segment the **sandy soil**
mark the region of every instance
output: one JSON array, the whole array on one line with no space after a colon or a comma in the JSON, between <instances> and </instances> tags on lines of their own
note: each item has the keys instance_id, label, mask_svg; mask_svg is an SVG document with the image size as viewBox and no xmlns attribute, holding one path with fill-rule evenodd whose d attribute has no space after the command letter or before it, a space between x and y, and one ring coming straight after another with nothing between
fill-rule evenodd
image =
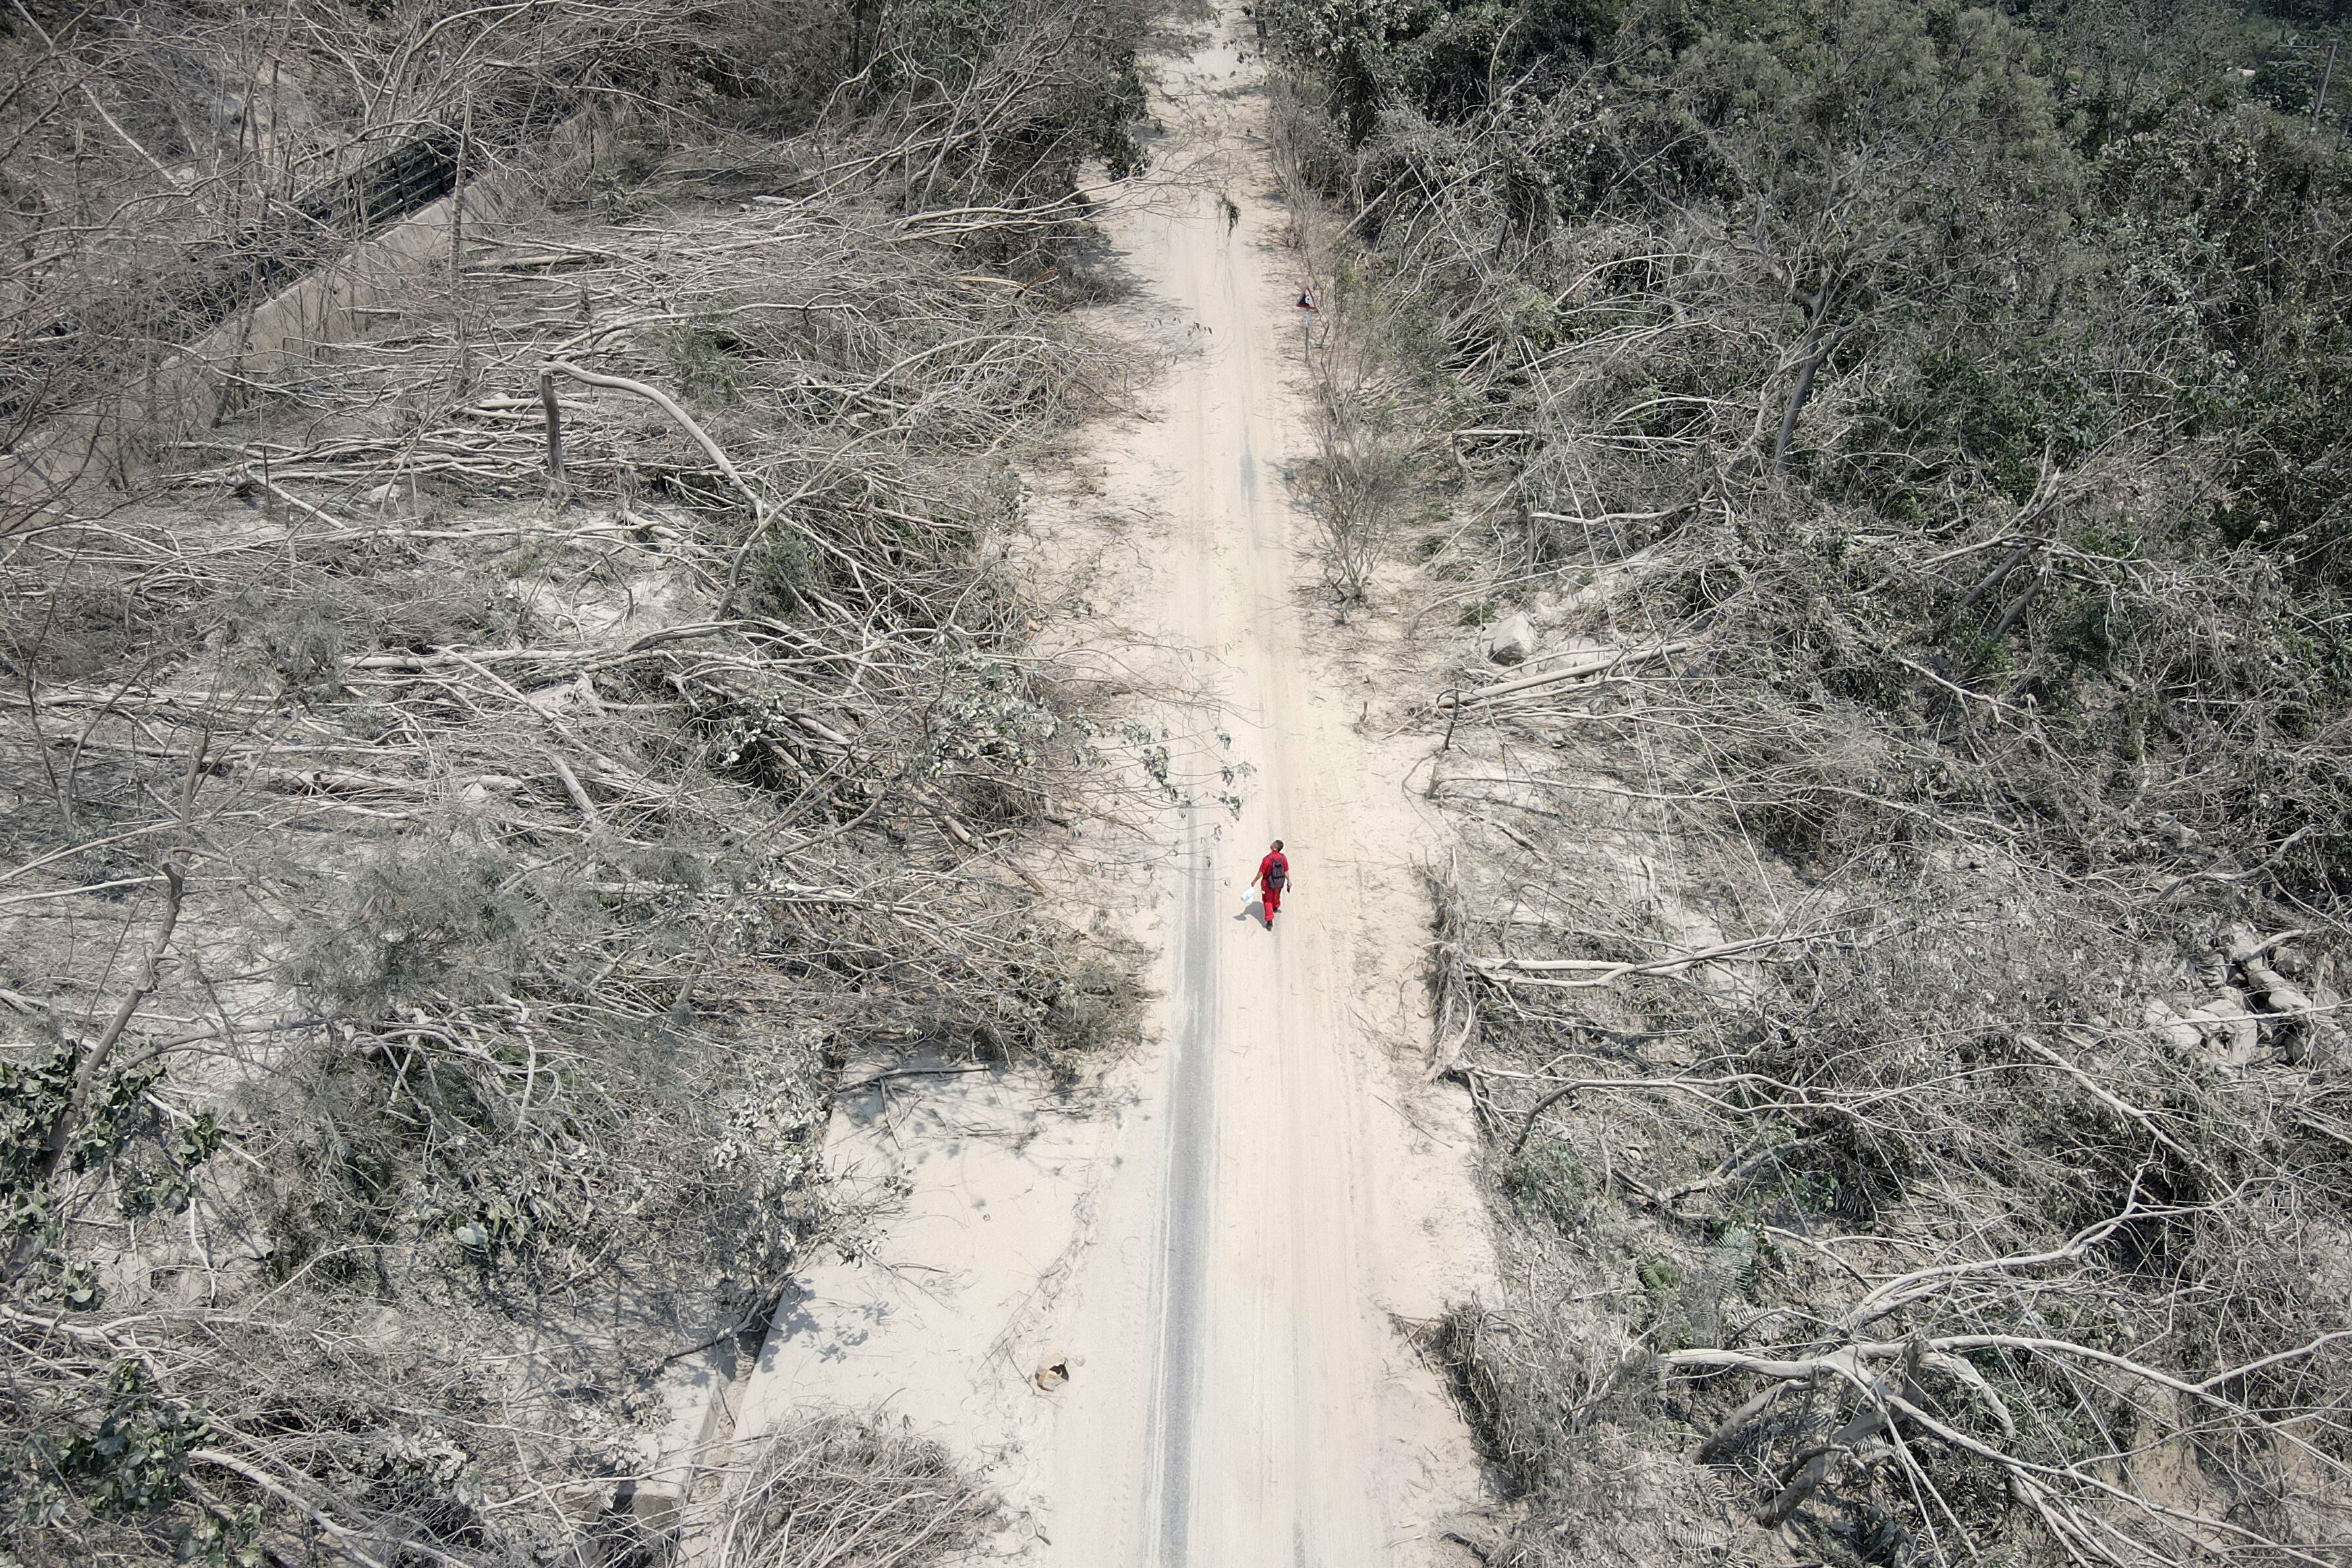
<instances>
[{"instance_id":1,"label":"sandy soil","mask_svg":"<svg viewBox=\"0 0 2352 1568\"><path fill-rule=\"evenodd\" d=\"M814 1269L780 1316L736 1425L740 1436L808 1404L887 1405L982 1461L1018 1513L1003 1547L1023 1561L1082 1568L1463 1563L1445 1525L1488 1504L1470 1442L1443 1389L1398 1327L1477 1289L1489 1265L1467 1111L1453 1092L1422 1082L1428 1035L1419 977L1427 908L1415 858L1430 831L1402 781L1413 759L1360 734L1366 676L1341 667L1282 468L1303 454L1296 276L1258 129L1265 109L1230 35L1161 67L1160 167L1182 177L1111 216L1109 233L1143 288L1108 320L1178 350L1137 416L1093 432L1083 483L1035 477L1054 558L1092 548L1101 621L1065 632L1115 664L1181 681L1192 701L1169 725L1175 778L1211 784L1165 826L1134 927L1160 955L1151 1040L1089 1103L1066 1103L1023 1075L946 1071L890 1078L844 1096L833 1132L835 1159L904 1207L864 1257ZM1272 932L1244 906L1243 882L1275 835L1286 840L1297 885ZM1085 532L1114 516L1137 520L1121 539ZM1041 1389L1037 1369L1064 1365L1069 1380ZM1233 766L1237 806L1215 801Z\"/></svg>"}]
</instances>

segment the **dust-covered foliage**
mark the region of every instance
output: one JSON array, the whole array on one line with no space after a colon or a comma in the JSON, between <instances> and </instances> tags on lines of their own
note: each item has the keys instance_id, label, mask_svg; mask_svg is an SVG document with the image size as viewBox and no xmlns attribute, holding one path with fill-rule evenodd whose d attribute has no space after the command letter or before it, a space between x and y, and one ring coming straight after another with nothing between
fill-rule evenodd
<instances>
[{"instance_id":1,"label":"dust-covered foliage","mask_svg":"<svg viewBox=\"0 0 2352 1568\"><path fill-rule=\"evenodd\" d=\"M2188 998L2265 961L2242 930L2199 961L2159 966L2092 909L2018 909L2016 885L1942 874L1912 884L1916 905L1891 914L1880 879L1833 888L1808 934L1744 957L1656 964L1657 976L1609 986L1601 972L1680 946L1662 922L1656 948L1598 953L1589 964L1484 955L1486 1036L1465 1069L1495 1132L1502 1200L1536 1291L1457 1312L1445 1343L1497 1449L1535 1503L1519 1562L1551 1562L1548 1542L1612 1526L1572 1479L1609 1445L1693 1450L1763 1522L1791 1520L1822 1552L1875 1562L1993 1551L2123 1563L2320 1550L2344 1533L2347 1224L2336 1197L2347 1173L2344 1086L2336 1073L2231 1067L2229 1047L2297 1026L2241 1005L2184 1026L2146 997ZM1599 916L1623 898L1602 876L1550 883ZM1675 1482L1624 1500L1636 1511L1690 1490ZM1602 811L1578 820L1615 840L1629 825ZM1582 998L1544 998L1545 982L1591 987ZM2308 950L2281 961L2308 975Z\"/></svg>"},{"instance_id":2,"label":"dust-covered foliage","mask_svg":"<svg viewBox=\"0 0 2352 1568\"><path fill-rule=\"evenodd\" d=\"M577 183L616 215L648 199L641 185L667 151L746 138L688 176L705 191L856 188L1032 275L1047 267L1036 225L1003 222L1016 211L1076 216L1078 166L1097 157L1123 175L1142 162L1130 126L1143 106L1134 52L1140 11L1101 0L840 4L831 0L725 0L678 6L582 0L563 5L176 5L164 9L18 5L1 12L0 235L15 262L0 289L0 437L47 476L95 467L122 480L129 465L210 415L209 401L173 368L190 341L236 329L257 302L456 187L499 172ZM779 166L780 137L803 141Z\"/></svg>"},{"instance_id":3,"label":"dust-covered foliage","mask_svg":"<svg viewBox=\"0 0 2352 1568\"><path fill-rule=\"evenodd\" d=\"M944 1448L886 1419L826 1414L773 1434L731 1493L713 1549L718 1562L754 1568L862 1568L940 1560L982 1547L1002 1521L993 1497L964 1478Z\"/></svg>"},{"instance_id":4,"label":"dust-covered foliage","mask_svg":"<svg viewBox=\"0 0 2352 1568\"><path fill-rule=\"evenodd\" d=\"M1416 543L1444 604L1517 602L1560 648L1441 703L1429 782L1468 841L1441 938L1443 1060L1471 1082L1492 1131L1514 1285L1444 1324L1438 1341L1523 1503L1492 1562L1697 1561L1724 1551L1835 1561L2333 1562L2347 1532L2352 1268L2343 1030L2347 590L2341 549L2352 483L2352 158L2340 133L2352 80L2317 90L2340 21L2212 5L1776 4L1269 6L1294 69L1288 156L1340 215L1319 269L1455 454L1454 517ZM1790 1537L1724 1523L1717 1493Z\"/></svg>"},{"instance_id":5,"label":"dust-covered foliage","mask_svg":"<svg viewBox=\"0 0 2352 1568\"><path fill-rule=\"evenodd\" d=\"M1131 171L1138 11L1073 0L1015 5L314 7L8 13L8 292L0 870L1 1527L11 1561L426 1563L649 1561L669 1549L661 1517L626 1501L662 1466L677 1362L757 1339L789 1272L822 1240L855 1249L869 1219L829 1195L819 1142L844 1053L911 1048L1073 1073L1133 1028L1129 956L1050 917L1016 853L1081 809L1108 741L1028 646L1038 616L996 549L1022 516L1013 461L1108 398L1121 363L1066 311L1107 286L1086 263L1084 160ZM919 1443L850 1424L775 1439L770 1492L855 1479L868 1500L919 1472L961 1501L906 1500L892 1556L766 1554L761 1561L929 1561L975 1538L989 1507ZM315 183L422 141L466 194L404 218L301 205Z\"/></svg>"},{"instance_id":6,"label":"dust-covered foliage","mask_svg":"<svg viewBox=\"0 0 2352 1568\"><path fill-rule=\"evenodd\" d=\"M1307 350L1315 398L1312 454L1298 465L1294 490L1317 525L1326 587L1341 620L1367 599L1370 582L1413 505L1415 461L1412 444L1396 429L1396 411L1355 339L1336 334L1318 343L1310 340Z\"/></svg>"},{"instance_id":7,"label":"dust-covered foliage","mask_svg":"<svg viewBox=\"0 0 2352 1568\"><path fill-rule=\"evenodd\" d=\"M1722 666L1788 700L1774 724L1826 723L1857 707L1898 747L1888 792L1970 809L2011 807L2084 869L2148 860L2244 869L2296 895L2330 894L2345 855L2343 530L2347 524L2352 153L2230 87L2231 61L2176 37L2121 79L2122 11L2074 6L2042 29L1985 9L1843 4L1665 11L1402 8L1360 17L1316 48L1373 61L1378 110L1351 145L1339 120L1301 159L1364 209L1340 285L1381 293L1383 340L1405 344L1508 489L1484 511L1481 544L1508 576L1531 578L1654 551L1635 613L1711 632Z\"/></svg>"}]
</instances>

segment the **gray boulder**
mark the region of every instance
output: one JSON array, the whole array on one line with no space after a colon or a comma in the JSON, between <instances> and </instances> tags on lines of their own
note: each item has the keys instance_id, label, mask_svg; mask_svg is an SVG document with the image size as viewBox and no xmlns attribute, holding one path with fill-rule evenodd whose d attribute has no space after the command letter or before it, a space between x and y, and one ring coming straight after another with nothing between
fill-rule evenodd
<instances>
[{"instance_id":1,"label":"gray boulder","mask_svg":"<svg viewBox=\"0 0 2352 1568\"><path fill-rule=\"evenodd\" d=\"M1538 644L1535 630L1525 613L1515 613L1490 626L1481 644L1486 656L1496 664L1512 665L1521 663L1535 652Z\"/></svg>"}]
</instances>

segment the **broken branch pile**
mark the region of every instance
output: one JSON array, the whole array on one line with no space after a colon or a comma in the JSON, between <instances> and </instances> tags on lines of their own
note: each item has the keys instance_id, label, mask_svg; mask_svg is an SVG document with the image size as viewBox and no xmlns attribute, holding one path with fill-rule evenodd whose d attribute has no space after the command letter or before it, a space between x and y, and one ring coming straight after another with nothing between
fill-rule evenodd
<instances>
[{"instance_id":1,"label":"broken branch pile","mask_svg":"<svg viewBox=\"0 0 2352 1568\"><path fill-rule=\"evenodd\" d=\"M1441 909L1438 1065L1467 1083L1493 1145L1507 1248L1495 1301L1464 1304L1433 1337L1523 1507L1483 1552L1489 1563L2332 1563L2349 1529L2352 1259L2342 1024L2347 807L2346 333L2352 313L2346 148L2235 68L2243 16L2150 35L2120 7L1925 8L1874 0L1670 7L1332 7L1276 2L1266 25L1293 68L1279 126L1332 329L1379 350L1378 385L1423 389L1403 425L1444 441L1451 472L1388 591L1493 642L1426 648L1427 793L1458 832Z\"/></svg>"},{"instance_id":2,"label":"broken branch pile","mask_svg":"<svg viewBox=\"0 0 2352 1568\"><path fill-rule=\"evenodd\" d=\"M283 341L216 335L173 350L190 400L124 432L106 399L50 401L51 424L105 460L14 469L6 498L0 1076L8 1264L0 1280L0 1429L9 1550L31 1564L180 1560L453 1563L615 1560L666 1548L660 1518L628 1511L677 1415L672 1364L760 1333L791 1270L828 1238L853 1248L871 1217L833 1194L819 1158L833 1081L849 1052L917 1050L1067 1072L1128 1030L1135 992L1123 958L1047 919L1018 860L1028 834L1097 789L1093 732L1028 643L1039 618L996 551L1021 516L1015 461L1119 391L1129 366L1066 318L1088 290L1070 177L1080 155L1126 133L1101 85L1131 69L1132 18L1087 5L1003 7L954 37L910 37L898 12L832 101L803 105L782 140L644 110L513 155L500 199L456 208L371 258L364 298ZM939 1462L891 1438L824 1429L774 1443L775 1495L867 1464L866 1501ZM906 1546L969 1541L988 1510L960 1481L958 1499L894 1515ZM887 156L919 120L928 183ZM762 1562L809 1559L751 1531Z\"/></svg>"}]
</instances>

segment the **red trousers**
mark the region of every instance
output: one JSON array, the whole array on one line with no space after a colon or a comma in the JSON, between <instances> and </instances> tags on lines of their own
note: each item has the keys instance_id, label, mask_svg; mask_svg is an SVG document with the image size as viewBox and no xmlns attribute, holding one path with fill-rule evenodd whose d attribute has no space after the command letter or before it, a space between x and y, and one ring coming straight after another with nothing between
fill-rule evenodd
<instances>
[{"instance_id":1,"label":"red trousers","mask_svg":"<svg viewBox=\"0 0 2352 1568\"><path fill-rule=\"evenodd\" d=\"M1282 897L1282 890L1262 887L1262 901L1265 917L1269 924L1279 910Z\"/></svg>"}]
</instances>

